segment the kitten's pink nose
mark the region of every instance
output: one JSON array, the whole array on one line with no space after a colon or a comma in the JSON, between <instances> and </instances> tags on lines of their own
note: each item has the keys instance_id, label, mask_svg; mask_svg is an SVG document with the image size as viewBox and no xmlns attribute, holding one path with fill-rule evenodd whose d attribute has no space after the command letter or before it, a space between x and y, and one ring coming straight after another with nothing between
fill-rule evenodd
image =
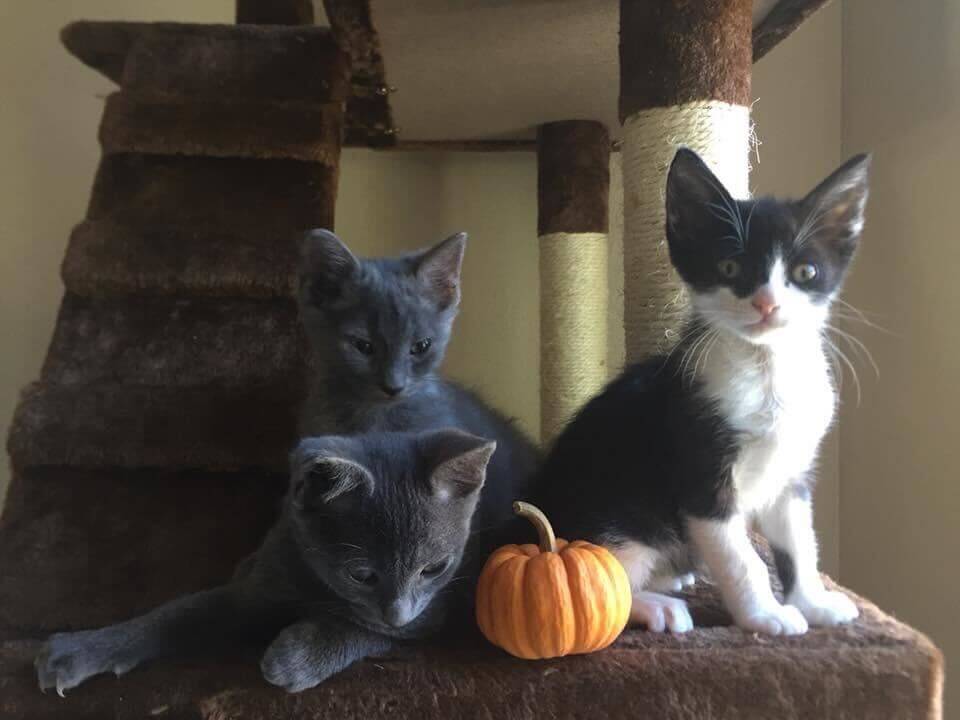
<instances>
[{"instance_id":1,"label":"kitten's pink nose","mask_svg":"<svg viewBox=\"0 0 960 720\"><path fill-rule=\"evenodd\" d=\"M751 299L752 306L761 314L761 318L765 320L772 316L779 308L773 294L769 289L762 287L755 293Z\"/></svg>"}]
</instances>

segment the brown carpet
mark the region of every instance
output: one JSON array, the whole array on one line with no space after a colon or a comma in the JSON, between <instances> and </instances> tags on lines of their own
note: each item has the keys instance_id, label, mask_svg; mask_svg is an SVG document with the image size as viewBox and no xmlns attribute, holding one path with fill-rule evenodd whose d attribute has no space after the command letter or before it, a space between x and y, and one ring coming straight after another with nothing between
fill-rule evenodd
<instances>
[{"instance_id":1,"label":"brown carpet","mask_svg":"<svg viewBox=\"0 0 960 720\"><path fill-rule=\"evenodd\" d=\"M103 676L69 693L65 699L37 692L30 664L33 644L13 643L0 650L0 712L4 718L184 718L264 720L289 717L369 720L375 717L447 720L451 718L529 719L538 718L778 719L893 720L935 717L942 660L928 640L858 599L863 617L843 629L815 630L799 638L770 639L722 626L700 628L684 636L658 635L630 629L609 649L592 655L533 662L517 660L479 641L466 647L403 648L387 657L364 660L318 688L292 696L267 685L258 675L255 657L229 659L218 663L153 666L119 679ZM694 617L716 620L719 612L711 592L702 590Z\"/></svg>"}]
</instances>

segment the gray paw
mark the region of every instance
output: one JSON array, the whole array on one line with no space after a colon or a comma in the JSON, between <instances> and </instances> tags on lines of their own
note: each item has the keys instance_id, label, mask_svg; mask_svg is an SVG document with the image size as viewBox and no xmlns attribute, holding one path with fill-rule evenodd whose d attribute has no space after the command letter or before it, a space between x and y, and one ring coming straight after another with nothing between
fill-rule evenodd
<instances>
[{"instance_id":1,"label":"gray paw","mask_svg":"<svg viewBox=\"0 0 960 720\"><path fill-rule=\"evenodd\" d=\"M335 673L336 669L323 662L314 648L299 640L282 634L269 646L262 659L260 665L263 676L270 683L293 694L316 686Z\"/></svg>"},{"instance_id":2,"label":"gray paw","mask_svg":"<svg viewBox=\"0 0 960 720\"><path fill-rule=\"evenodd\" d=\"M73 633L59 633L50 637L42 647L34 663L37 673L38 685L43 692L53 687L62 698L65 690L72 689L94 675L109 672L119 675L130 669L131 665L117 661L111 648L100 631L85 631Z\"/></svg>"}]
</instances>

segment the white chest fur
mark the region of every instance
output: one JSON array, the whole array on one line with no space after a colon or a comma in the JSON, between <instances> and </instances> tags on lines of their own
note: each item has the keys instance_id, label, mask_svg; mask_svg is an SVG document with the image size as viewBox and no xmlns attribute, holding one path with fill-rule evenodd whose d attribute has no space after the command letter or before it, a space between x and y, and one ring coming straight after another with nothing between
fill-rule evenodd
<instances>
[{"instance_id":1,"label":"white chest fur","mask_svg":"<svg viewBox=\"0 0 960 720\"><path fill-rule=\"evenodd\" d=\"M773 346L755 346L732 336L711 352L700 378L725 419L740 435L740 450L732 470L739 510L750 513L772 502L780 495L787 484L808 472L814 463L819 445L833 418L836 398L826 359L818 337L802 337L796 341Z\"/></svg>"}]
</instances>

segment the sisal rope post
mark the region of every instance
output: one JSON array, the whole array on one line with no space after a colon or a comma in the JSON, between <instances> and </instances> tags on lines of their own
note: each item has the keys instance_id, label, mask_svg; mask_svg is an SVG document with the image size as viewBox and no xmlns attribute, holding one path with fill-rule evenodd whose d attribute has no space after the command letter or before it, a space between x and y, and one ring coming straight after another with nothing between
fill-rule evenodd
<instances>
[{"instance_id":1,"label":"sisal rope post","mask_svg":"<svg viewBox=\"0 0 960 720\"><path fill-rule=\"evenodd\" d=\"M635 362L670 349L688 307L683 286L671 265L666 244L664 190L666 174L676 149L684 145L699 153L735 197L747 197L751 132L749 108L752 49L752 0L706 0L694 3L683 0L621 0L620 60L621 64L620 115L623 126L622 156L624 193L624 319L627 362Z\"/></svg>"},{"instance_id":2,"label":"sisal rope post","mask_svg":"<svg viewBox=\"0 0 960 720\"><path fill-rule=\"evenodd\" d=\"M608 374L607 351L607 322L608 300L607 249L610 139L605 126L594 121L563 121L540 126L538 133L538 214L541 338L541 443L550 443L574 413L605 384Z\"/></svg>"}]
</instances>

